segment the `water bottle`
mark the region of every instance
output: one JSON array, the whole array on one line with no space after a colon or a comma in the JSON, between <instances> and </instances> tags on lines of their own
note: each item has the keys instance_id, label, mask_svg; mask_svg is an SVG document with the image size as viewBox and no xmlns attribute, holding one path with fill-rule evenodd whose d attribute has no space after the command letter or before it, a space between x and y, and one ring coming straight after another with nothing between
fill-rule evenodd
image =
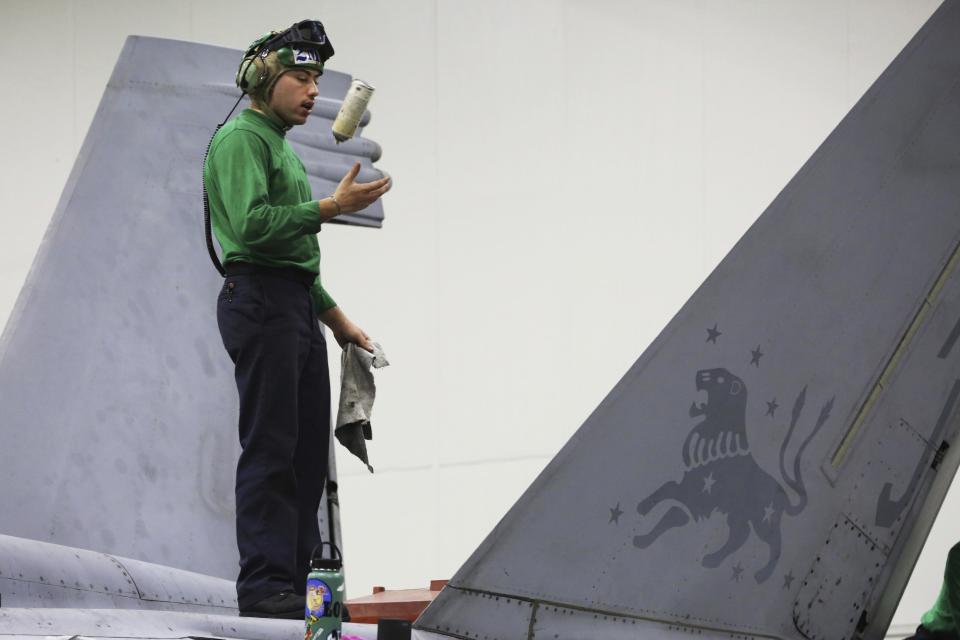
<instances>
[{"instance_id":1,"label":"water bottle","mask_svg":"<svg viewBox=\"0 0 960 640\"><path fill-rule=\"evenodd\" d=\"M339 640L341 635L344 588L344 581L342 555L336 546L325 541L313 549L310 560L310 572L307 579L305 621L306 627L305 640ZM323 545L329 545L331 550L331 558L322 558L322 549ZM321 557L317 557L317 549L321 549Z\"/></svg>"},{"instance_id":2,"label":"water bottle","mask_svg":"<svg viewBox=\"0 0 960 640\"><path fill-rule=\"evenodd\" d=\"M374 86L356 78L351 84L332 127L332 132L337 144L353 137L365 112L374 91Z\"/></svg>"}]
</instances>

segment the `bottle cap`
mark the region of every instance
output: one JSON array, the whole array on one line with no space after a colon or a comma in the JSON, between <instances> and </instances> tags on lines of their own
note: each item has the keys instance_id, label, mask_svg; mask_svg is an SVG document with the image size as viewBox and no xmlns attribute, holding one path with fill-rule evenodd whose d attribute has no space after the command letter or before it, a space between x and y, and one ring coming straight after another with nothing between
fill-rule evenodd
<instances>
[{"instance_id":1,"label":"bottle cap","mask_svg":"<svg viewBox=\"0 0 960 640\"><path fill-rule=\"evenodd\" d=\"M336 571L342 569L342 560L337 558L333 559L323 558L313 558L311 561L311 569L318 569Z\"/></svg>"}]
</instances>

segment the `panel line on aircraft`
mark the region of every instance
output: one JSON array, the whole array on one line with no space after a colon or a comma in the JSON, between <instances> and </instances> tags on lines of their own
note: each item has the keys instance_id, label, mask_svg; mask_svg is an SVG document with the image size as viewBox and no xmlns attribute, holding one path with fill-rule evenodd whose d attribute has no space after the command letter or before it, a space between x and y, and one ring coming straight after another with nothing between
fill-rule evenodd
<instances>
[{"instance_id":1,"label":"panel line on aircraft","mask_svg":"<svg viewBox=\"0 0 960 640\"><path fill-rule=\"evenodd\" d=\"M867 397L841 441L830 462L835 470L842 465L848 454L854 439L899 361L910 345L949 277L953 275L960 260L960 243L957 243L950 257L911 321Z\"/></svg>"},{"instance_id":2,"label":"panel line on aircraft","mask_svg":"<svg viewBox=\"0 0 960 640\"><path fill-rule=\"evenodd\" d=\"M940 351L938 354L938 359L944 359L948 357L954 346L960 336L960 319L959 317L952 330Z\"/></svg>"},{"instance_id":3,"label":"panel line on aircraft","mask_svg":"<svg viewBox=\"0 0 960 640\"><path fill-rule=\"evenodd\" d=\"M690 622L694 618L689 617L683 621L652 616L634 614L589 607L557 601L526 597L490 591L459 587L448 584L445 588L467 594L481 595L490 598L501 598L507 600L527 603L532 606L531 623L528 640L532 640L535 636L533 632L533 626L536 621L536 611L541 607L549 607L560 608L570 611L586 613L618 619L632 620L655 623L685 629L692 633L711 632L723 634L747 633L754 638L765 638L769 640L783 640L782 637L747 627L743 629L733 629ZM442 631L448 636L467 639L468 636L455 635L448 628Z\"/></svg>"},{"instance_id":4,"label":"panel line on aircraft","mask_svg":"<svg viewBox=\"0 0 960 640\"><path fill-rule=\"evenodd\" d=\"M891 497L893 485L889 482L885 483L877 503L876 524L882 527L890 527L900 516L909 503L924 473L928 463L928 457L922 456L918 461L917 466L907 488L901 498L894 501ZM946 402L942 409L938 420L928 445L925 449L932 449L941 438L949 418L953 413L960 391L960 381L956 379ZM937 450L933 450L935 456Z\"/></svg>"}]
</instances>

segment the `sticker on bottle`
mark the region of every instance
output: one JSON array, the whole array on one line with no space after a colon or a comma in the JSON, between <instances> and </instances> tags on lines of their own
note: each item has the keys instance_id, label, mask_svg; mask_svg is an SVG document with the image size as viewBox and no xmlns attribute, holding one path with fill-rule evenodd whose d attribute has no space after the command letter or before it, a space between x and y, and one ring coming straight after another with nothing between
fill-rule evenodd
<instances>
[{"instance_id":1,"label":"sticker on bottle","mask_svg":"<svg viewBox=\"0 0 960 640\"><path fill-rule=\"evenodd\" d=\"M307 582L306 604L307 608L307 616L319 618L331 615L330 606L332 598L332 593L329 585L317 578L309 578Z\"/></svg>"}]
</instances>

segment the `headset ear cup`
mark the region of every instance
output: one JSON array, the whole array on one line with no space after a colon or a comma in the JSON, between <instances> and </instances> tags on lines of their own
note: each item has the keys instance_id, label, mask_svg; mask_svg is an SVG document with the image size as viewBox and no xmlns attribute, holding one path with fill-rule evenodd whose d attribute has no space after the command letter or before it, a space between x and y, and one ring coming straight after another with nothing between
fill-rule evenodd
<instances>
[{"instance_id":1,"label":"headset ear cup","mask_svg":"<svg viewBox=\"0 0 960 640\"><path fill-rule=\"evenodd\" d=\"M248 91L248 84L249 84L247 75L252 62L252 57L248 56L243 59L238 68L235 80L235 84L243 91Z\"/></svg>"},{"instance_id":2,"label":"headset ear cup","mask_svg":"<svg viewBox=\"0 0 960 640\"><path fill-rule=\"evenodd\" d=\"M243 67L243 73L241 89L249 93L253 93L259 85L263 77L264 65L263 61L259 55L253 55Z\"/></svg>"}]
</instances>

